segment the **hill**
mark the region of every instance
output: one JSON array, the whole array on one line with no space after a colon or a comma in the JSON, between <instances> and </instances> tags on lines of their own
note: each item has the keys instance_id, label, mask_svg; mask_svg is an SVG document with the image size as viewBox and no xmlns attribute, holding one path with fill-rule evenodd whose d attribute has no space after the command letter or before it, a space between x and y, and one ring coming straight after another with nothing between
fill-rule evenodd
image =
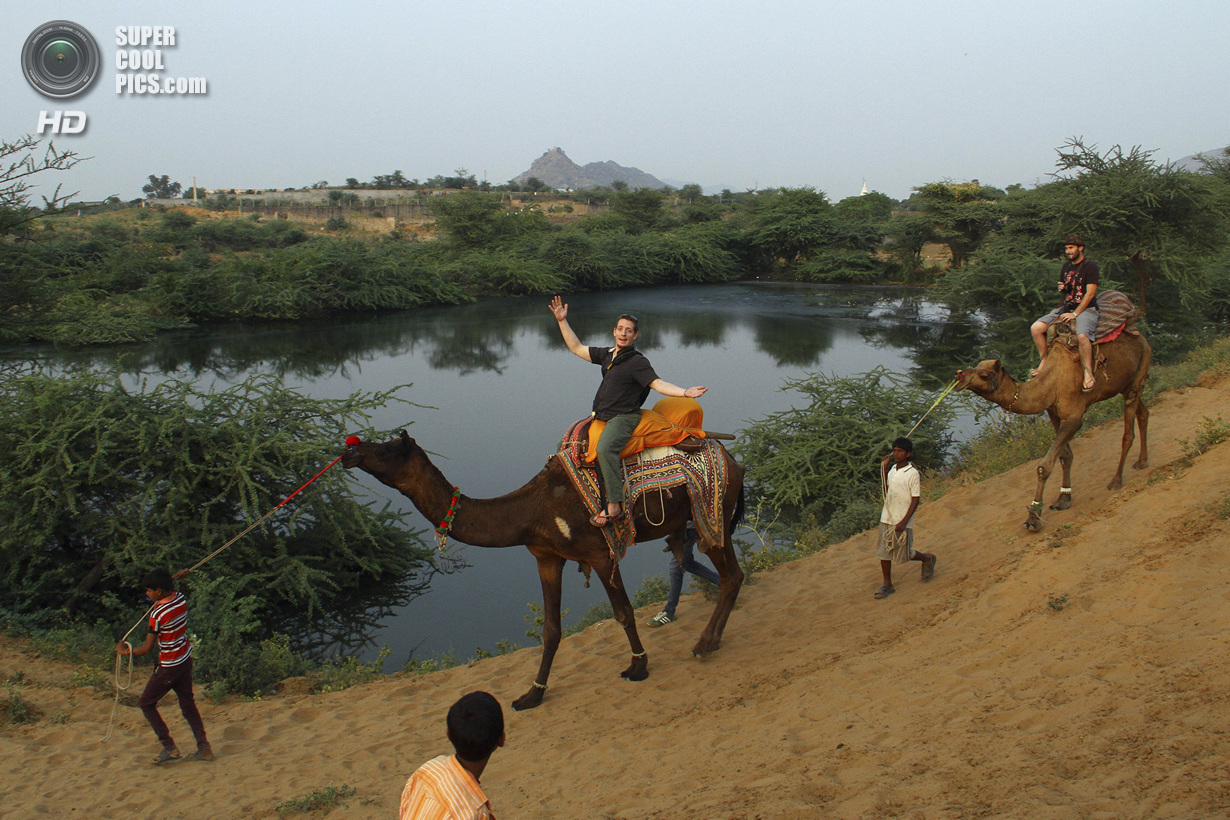
<instances>
[{"instance_id":1,"label":"hill","mask_svg":"<svg viewBox=\"0 0 1230 820\"><path fill-rule=\"evenodd\" d=\"M554 147L535 160L527 171L513 178L513 182L523 186L532 176L537 178L552 188L563 189L576 189L609 186L618 181L626 183L629 188L646 188L659 189L665 187L665 183L652 175L633 167L626 167L612 161L594 162L581 166L572 161L560 148Z\"/></svg>"},{"instance_id":2,"label":"hill","mask_svg":"<svg viewBox=\"0 0 1230 820\"><path fill-rule=\"evenodd\" d=\"M1230 150L1230 145L1224 147L1212 149L1184 157L1178 160L1174 163L1177 168L1189 171L1200 171L1202 167L1199 157L1202 156L1218 159L1225 157Z\"/></svg>"},{"instance_id":3,"label":"hill","mask_svg":"<svg viewBox=\"0 0 1230 820\"><path fill-rule=\"evenodd\" d=\"M923 585L914 570L897 569L897 595L873 601L879 578L872 531L758 575L744 589L719 652L700 662L688 653L712 607L696 594L684 597L676 624L641 631L650 657L650 679L634 684L617 677L629 658L622 629L609 620L562 642L544 705L524 714L507 708L533 681L540 651L529 649L424 677L398 676L338 693L314 696L286 694L259 702L201 703L218 760L153 770L154 740L138 709L122 706L112 742L102 745L113 699L69 685L70 669L22 653L10 642L0 642L0 677L18 684L42 721L0 731L8 817L65 814L65 804L94 818L127 818L168 813L187 818L275 817L277 805L335 783L357 789L329 818L393 818L404 779L423 760L446 751L443 714L460 694L480 688L492 692L506 707L507 745L496 752L482 779L498 816L506 818L674 818L684 814L718 818L1185 818L1230 816L1230 713L1223 704L1230 671L1230 500L1230 441L1190 458L1184 445L1230 404L1230 379L1208 377L1198 386L1168 393L1152 405L1149 469L1129 472L1127 487L1113 495L1104 488L1117 463L1121 424L1112 420L1075 441L1074 508L1045 514L1045 530L1035 535L1020 528L1036 481L1032 463L924 502L916 517L918 546L939 556L935 581ZM181 739L187 731L171 700L162 711Z\"/></svg>"}]
</instances>

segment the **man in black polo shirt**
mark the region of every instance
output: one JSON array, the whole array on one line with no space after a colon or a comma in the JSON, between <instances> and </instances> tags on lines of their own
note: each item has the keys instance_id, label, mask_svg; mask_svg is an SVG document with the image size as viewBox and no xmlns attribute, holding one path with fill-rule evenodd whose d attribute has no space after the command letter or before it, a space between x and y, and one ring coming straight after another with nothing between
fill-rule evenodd
<instances>
[{"instance_id":1,"label":"man in black polo shirt","mask_svg":"<svg viewBox=\"0 0 1230 820\"><path fill-rule=\"evenodd\" d=\"M619 454L630 438L640 419L640 409L651 389L671 397L698 398L708 391L706 386L696 386L684 389L659 378L646 358L633 346L639 334L639 323L635 316L624 314L619 317L613 332L615 344L612 348L590 347L582 344L567 321L568 306L557 295L549 305L569 350L584 360L601 366L603 378L593 402L592 416L607 423L597 445L597 460L603 476L607 495L607 513L599 512L591 518L591 524L600 528L621 513L624 499L623 476Z\"/></svg>"}]
</instances>

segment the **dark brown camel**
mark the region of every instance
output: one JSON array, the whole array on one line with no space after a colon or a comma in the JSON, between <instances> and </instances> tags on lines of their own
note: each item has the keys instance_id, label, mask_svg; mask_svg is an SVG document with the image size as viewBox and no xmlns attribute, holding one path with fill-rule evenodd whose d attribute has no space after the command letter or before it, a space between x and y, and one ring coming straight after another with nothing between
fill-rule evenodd
<instances>
[{"instance_id":1,"label":"dark brown camel","mask_svg":"<svg viewBox=\"0 0 1230 820\"><path fill-rule=\"evenodd\" d=\"M525 545L537 561L544 599L543 653L538 675L531 688L511 705L519 711L540 705L561 635L560 613L562 576L566 561L573 560L596 573L610 598L616 620L624 627L632 652L632 664L620 675L635 682L648 678L648 660L637 631L633 609L602 533L589 523L589 514L555 455L538 474L520 489L494 499L459 498L449 536L469 545L493 548ZM402 430L401 436L383 444L362 442L348 446L341 463L348 469L357 467L408 497L429 522L442 522L450 509L454 488L413 439ZM730 536L742 513L744 469L722 448L729 478L723 502L725 523L723 543L707 552L721 579L716 607L692 652L701 657L719 648L724 628L744 580ZM684 545L685 524L692 518L686 491L667 494L649 494L649 516L645 515L646 497L642 497L633 509L638 542L665 537L677 555Z\"/></svg>"},{"instance_id":2,"label":"dark brown camel","mask_svg":"<svg viewBox=\"0 0 1230 820\"><path fill-rule=\"evenodd\" d=\"M1031 381L1017 384L997 360L984 360L973 369L959 374L957 389L967 389L1010 412L1027 415L1046 412L1056 432L1055 440L1037 469L1038 479L1035 496L1024 526L1034 532L1039 528L1044 488L1058 457L1062 467L1063 482L1058 499L1050 508L1056 510L1068 509L1072 503L1071 467L1073 458L1070 442L1082 426L1085 412L1093 404L1122 394L1124 401L1124 428L1120 461L1108 488L1113 491L1121 488L1124 464L1134 439L1133 423L1140 427L1140 453L1134 469L1147 467L1147 425L1149 413L1143 401L1142 392L1151 361L1151 347L1143 336L1125 333L1113 342L1098 345L1095 355L1095 387L1088 392L1082 392L1083 369L1076 351L1066 344L1071 332L1066 326L1058 328L1043 369Z\"/></svg>"}]
</instances>

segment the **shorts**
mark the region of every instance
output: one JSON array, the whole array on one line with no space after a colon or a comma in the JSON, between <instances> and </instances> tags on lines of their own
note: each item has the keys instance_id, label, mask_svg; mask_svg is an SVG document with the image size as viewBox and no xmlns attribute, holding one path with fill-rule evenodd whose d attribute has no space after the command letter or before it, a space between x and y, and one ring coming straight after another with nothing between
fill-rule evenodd
<instances>
[{"instance_id":1,"label":"shorts","mask_svg":"<svg viewBox=\"0 0 1230 820\"><path fill-rule=\"evenodd\" d=\"M1099 314L1096 307L1091 306L1076 317L1074 324L1076 333L1085 335L1090 341L1094 340ZM1058 321L1060 315L1070 311L1062 306L1041 317L1038 321L1050 325Z\"/></svg>"},{"instance_id":2,"label":"shorts","mask_svg":"<svg viewBox=\"0 0 1230 820\"><path fill-rule=\"evenodd\" d=\"M901 533L895 532L895 525L884 523L880 524L877 548L877 558L881 560L891 560L895 565L907 562L914 558L915 552L912 546L913 536L912 527L908 527Z\"/></svg>"}]
</instances>

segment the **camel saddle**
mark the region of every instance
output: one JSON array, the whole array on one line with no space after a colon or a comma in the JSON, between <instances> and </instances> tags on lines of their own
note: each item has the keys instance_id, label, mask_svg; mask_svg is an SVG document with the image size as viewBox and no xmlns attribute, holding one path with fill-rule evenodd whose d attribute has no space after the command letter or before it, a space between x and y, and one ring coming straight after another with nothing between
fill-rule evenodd
<instances>
[{"instance_id":1,"label":"camel saddle","mask_svg":"<svg viewBox=\"0 0 1230 820\"><path fill-rule=\"evenodd\" d=\"M641 419L625 447L620 452L620 458L627 458L649 447L676 446L685 451L698 452L702 446L700 440L708 435L701 428L703 421L703 408L695 399L678 397L666 397L656 402L652 409L641 409ZM588 425L588 439L585 462L593 464L597 457L597 443L606 425L605 421L594 419Z\"/></svg>"},{"instance_id":2,"label":"camel saddle","mask_svg":"<svg viewBox=\"0 0 1230 820\"><path fill-rule=\"evenodd\" d=\"M675 487L684 486L690 495L702 552L714 544L721 544L722 513L721 501L726 481L725 464L720 445L711 439L727 436L702 430L703 410L695 399L668 397L660 400L649 410L641 409L641 419L628 444L621 452L626 480L624 514L602 529L614 559L618 561L635 541L631 510L640 496L650 490L668 492ZM576 421L564 436L558 455L578 494L591 514L605 508L596 463L596 445L605 423L591 418Z\"/></svg>"}]
</instances>

